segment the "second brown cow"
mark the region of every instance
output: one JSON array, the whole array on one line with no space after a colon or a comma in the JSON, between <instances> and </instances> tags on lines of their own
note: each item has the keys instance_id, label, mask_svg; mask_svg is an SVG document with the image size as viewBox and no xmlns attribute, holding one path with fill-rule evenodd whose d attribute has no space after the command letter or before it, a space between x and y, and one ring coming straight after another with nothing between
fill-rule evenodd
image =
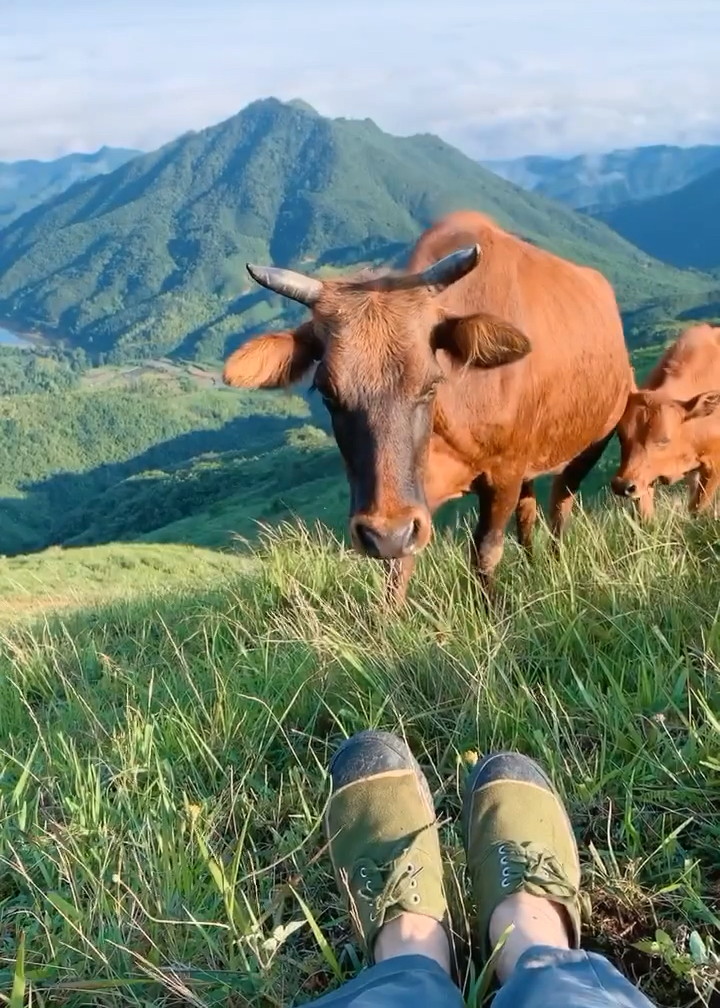
<instances>
[{"instance_id":1,"label":"second brown cow","mask_svg":"<svg viewBox=\"0 0 720 1008\"><path fill-rule=\"evenodd\" d=\"M688 328L665 353L648 377L642 388L632 393L618 428L622 454L620 467L611 484L615 493L636 500L642 518L652 517L654 509L654 486L656 482L672 484L686 477L690 490L689 507L691 512L701 511L709 505L720 483L720 329L703 324Z\"/></svg>"},{"instance_id":2,"label":"second brown cow","mask_svg":"<svg viewBox=\"0 0 720 1008\"><path fill-rule=\"evenodd\" d=\"M329 410L334 433L345 463L351 494L350 533L359 552L391 562L396 598L402 598L417 553L429 542L432 513L445 501L473 490L480 506L472 553L483 582L488 582L502 554L505 527L516 510L520 542L529 546L536 515L533 479L552 472L551 527L560 533L579 485L600 456L623 411L633 381L613 289L600 273L564 260L508 234L487 217L471 211L447 215L420 237L404 274L321 280L278 268L247 267L259 284L309 306L313 316L291 332L263 334L246 342L226 362L223 379L232 386L276 387L297 381L317 365L314 383Z\"/></svg>"}]
</instances>

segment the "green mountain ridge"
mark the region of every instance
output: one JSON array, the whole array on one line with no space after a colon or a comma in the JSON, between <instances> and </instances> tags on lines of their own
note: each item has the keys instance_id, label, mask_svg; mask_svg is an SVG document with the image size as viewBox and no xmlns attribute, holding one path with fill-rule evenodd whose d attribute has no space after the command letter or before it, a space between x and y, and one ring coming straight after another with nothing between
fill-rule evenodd
<instances>
[{"instance_id":1,"label":"green mountain ridge","mask_svg":"<svg viewBox=\"0 0 720 1008\"><path fill-rule=\"evenodd\" d=\"M491 170L521 187L556 200L575 209L588 210L600 214L628 201L655 197L681 188L720 166L720 145L700 145L686 148L666 145L655 145L613 151L600 154L583 154L567 158L532 155L514 159L482 162Z\"/></svg>"},{"instance_id":2,"label":"green mountain ridge","mask_svg":"<svg viewBox=\"0 0 720 1008\"><path fill-rule=\"evenodd\" d=\"M676 191L650 199L625 203L608 212L598 216L626 238L656 257L681 268L691 267L701 270L713 270L720 267L720 167Z\"/></svg>"},{"instance_id":3,"label":"green mountain ridge","mask_svg":"<svg viewBox=\"0 0 720 1008\"><path fill-rule=\"evenodd\" d=\"M27 160L0 163L0 228L4 227L29 210L63 192L76 183L101 174L108 174L142 152L130 149L103 147L92 153L72 153L51 161Z\"/></svg>"},{"instance_id":4,"label":"green mountain ridge","mask_svg":"<svg viewBox=\"0 0 720 1008\"><path fill-rule=\"evenodd\" d=\"M82 182L19 218L0 234L0 316L63 336L97 359L120 361L177 352L200 359L218 359L239 342L243 333L301 317L301 310L252 285L243 268L247 260L330 270L358 263L400 261L407 246L441 213L466 206L493 214L499 223L564 256L602 269L616 285L622 307L631 311L649 302L680 301L688 307L706 301L714 280L655 263L603 224L508 183L431 134L403 138L387 135L370 120L327 120L300 102L255 101L232 119L178 139L155 152L137 157L112 173Z\"/></svg>"}]
</instances>

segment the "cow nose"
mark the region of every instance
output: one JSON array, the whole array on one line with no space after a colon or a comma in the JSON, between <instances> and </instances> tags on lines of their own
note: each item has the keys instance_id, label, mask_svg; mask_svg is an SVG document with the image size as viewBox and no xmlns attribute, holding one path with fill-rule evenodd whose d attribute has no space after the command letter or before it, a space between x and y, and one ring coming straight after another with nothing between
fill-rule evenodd
<instances>
[{"instance_id":1,"label":"cow nose","mask_svg":"<svg viewBox=\"0 0 720 1008\"><path fill-rule=\"evenodd\" d=\"M618 496L631 497L635 495L637 488L635 483L620 477L616 477L612 479L611 484L613 492Z\"/></svg>"},{"instance_id":2,"label":"cow nose","mask_svg":"<svg viewBox=\"0 0 720 1008\"><path fill-rule=\"evenodd\" d=\"M367 556L379 559L390 559L403 557L412 553L420 535L422 524L416 516L391 526L377 524L367 518L355 518L353 524L353 529L356 539L362 550Z\"/></svg>"}]
</instances>

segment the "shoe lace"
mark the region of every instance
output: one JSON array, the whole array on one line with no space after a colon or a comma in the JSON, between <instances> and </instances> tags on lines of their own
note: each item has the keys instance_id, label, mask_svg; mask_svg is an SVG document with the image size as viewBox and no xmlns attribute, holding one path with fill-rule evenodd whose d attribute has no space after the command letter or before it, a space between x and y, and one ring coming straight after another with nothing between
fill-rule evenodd
<instances>
[{"instance_id":1,"label":"shoe lace","mask_svg":"<svg viewBox=\"0 0 720 1008\"><path fill-rule=\"evenodd\" d=\"M555 855L545 849L537 847L530 843L519 843L512 841L505 841L494 845L502 867L501 882L502 888L514 892L522 888L531 890L535 889L571 900L577 899L578 890L569 880L565 871Z\"/></svg>"},{"instance_id":2,"label":"shoe lace","mask_svg":"<svg viewBox=\"0 0 720 1008\"><path fill-rule=\"evenodd\" d=\"M382 864L367 858L357 861L353 875L354 886L352 887L357 898L368 905L370 922L374 924L383 920L388 910L394 906L400 905L404 907L415 906L422 901L417 891L418 879L423 870L423 865L417 866L414 862L407 838L403 838L402 846L393 851ZM412 838L413 842L419 834Z\"/></svg>"}]
</instances>

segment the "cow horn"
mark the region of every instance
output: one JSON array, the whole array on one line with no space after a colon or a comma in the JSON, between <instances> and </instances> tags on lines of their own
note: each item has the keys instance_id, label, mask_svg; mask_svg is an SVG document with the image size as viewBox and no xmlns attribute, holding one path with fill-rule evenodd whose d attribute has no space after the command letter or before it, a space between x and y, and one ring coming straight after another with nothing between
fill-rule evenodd
<instances>
[{"instance_id":1,"label":"cow horn","mask_svg":"<svg viewBox=\"0 0 720 1008\"><path fill-rule=\"evenodd\" d=\"M310 307L316 303L322 291L322 282L295 271L273 267L262 267L251 264L246 264L246 268L251 277L258 283L267 289Z\"/></svg>"},{"instance_id":2,"label":"cow horn","mask_svg":"<svg viewBox=\"0 0 720 1008\"><path fill-rule=\"evenodd\" d=\"M477 244L462 248L451 253L437 261L417 276L419 283L423 285L444 288L465 276L477 265L481 256L481 246Z\"/></svg>"}]
</instances>

